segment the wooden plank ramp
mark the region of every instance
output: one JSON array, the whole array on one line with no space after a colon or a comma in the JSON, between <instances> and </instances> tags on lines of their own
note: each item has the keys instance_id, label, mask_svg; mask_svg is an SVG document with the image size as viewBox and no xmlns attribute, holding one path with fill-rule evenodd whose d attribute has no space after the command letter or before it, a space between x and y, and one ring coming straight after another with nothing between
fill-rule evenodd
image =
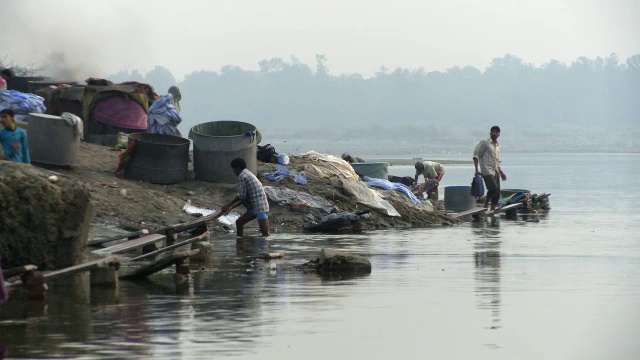
<instances>
[{"instance_id":1,"label":"wooden plank ramp","mask_svg":"<svg viewBox=\"0 0 640 360\"><path fill-rule=\"evenodd\" d=\"M29 272L34 272L38 269L36 265L28 264L30 265L25 265L13 268L7 269L0 269L3 273L3 277L8 280L10 278L16 276L21 276ZM5 287L11 287L21 285L24 283L20 280L14 281L5 281Z\"/></svg>"},{"instance_id":2,"label":"wooden plank ramp","mask_svg":"<svg viewBox=\"0 0 640 360\"><path fill-rule=\"evenodd\" d=\"M164 247L160 249L129 259L129 261L137 261L145 259L176 248L196 242L200 241L204 241L208 240L210 236L210 232L206 232L202 234L193 238L188 239L172 245Z\"/></svg>"},{"instance_id":3,"label":"wooden plank ramp","mask_svg":"<svg viewBox=\"0 0 640 360\"><path fill-rule=\"evenodd\" d=\"M1 269L2 272L5 279L15 276L18 276L30 271L35 271L37 270L37 266L30 264L29 265L25 265L13 268L5 269Z\"/></svg>"},{"instance_id":4,"label":"wooden plank ramp","mask_svg":"<svg viewBox=\"0 0 640 360\"><path fill-rule=\"evenodd\" d=\"M481 207L477 207L472 209L457 213L456 213L449 215L453 218L457 218L469 215L471 215L485 212L488 210L485 208Z\"/></svg>"},{"instance_id":5,"label":"wooden plank ramp","mask_svg":"<svg viewBox=\"0 0 640 360\"><path fill-rule=\"evenodd\" d=\"M153 274L179 262L185 259L198 253L200 251L197 249L182 252L174 253L164 257L161 259L148 265L142 266L135 269L131 271L121 271L118 277L124 280L139 279L147 277Z\"/></svg>"},{"instance_id":6,"label":"wooden plank ramp","mask_svg":"<svg viewBox=\"0 0 640 360\"><path fill-rule=\"evenodd\" d=\"M177 233L196 228L206 224L212 221L217 221L222 214L220 210L219 210L214 213L204 217L199 218L191 222L170 225L155 229L144 229L112 236L107 238L101 237L90 239L87 245L90 246L96 246L108 242L139 235L145 235L160 234L167 235L173 233Z\"/></svg>"},{"instance_id":7,"label":"wooden plank ramp","mask_svg":"<svg viewBox=\"0 0 640 360\"><path fill-rule=\"evenodd\" d=\"M132 249L136 249L145 245L149 244L165 239L165 235L159 234L151 234L146 236L119 244L109 247L93 251L97 254L109 254L126 251Z\"/></svg>"},{"instance_id":8,"label":"wooden plank ramp","mask_svg":"<svg viewBox=\"0 0 640 360\"><path fill-rule=\"evenodd\" d=\"M108 237L102 237L94 238L88 241L87 246L97 246L109 242L127 238L134 236L146 235L150 234L149 230L145 229L134 231L135 232L124 233Z\"/></svg>"},{"instance_id":9,"label":"wooden plank ramp","mask_svg":"<svg viewBox=\"0 0 640 360\"><path fill-rule=\"evenodd\" d=\"M500 213L503 213L508 210L512 209L517 208L523 205L521 202L517 202L519 203L516 203L504 206L498 208L493 211L489 211L485 214L488 216L493 216Z\"/></svg>"},{"instance_id":10,"label":"wooden plank ramp","mask_svg":"<svg viewBox=\"0 0 640 360\"><path fill-rule=\"evenodd\" d=\"M44 279L49 279L57 277L64 275L71 275L107 265L118 260L118 257L114 255L115 256L110 256L80 264L69 267L62 269L49 272L43 273Z\"/></svg>"},{"instance_id":11,"label":"wooden plank ramp","mask_svg":"<svg viewBox=\"0 0 640 360\"><path fill-rule=\"evenodd\" d=\"M43 279L51 279L56 278L62 276L68 276L87 271L103 266L105 266L113 262L117 262L118 256L114 255L91 261L79 264L65 268L53 271L47 272L42 272ZM9 285L11 286L21 285L23 282L19 280L12 283ZM34 270L38 268L33 265L29 265L29 268L26 270Z\"/></svg>"}]
</instances>

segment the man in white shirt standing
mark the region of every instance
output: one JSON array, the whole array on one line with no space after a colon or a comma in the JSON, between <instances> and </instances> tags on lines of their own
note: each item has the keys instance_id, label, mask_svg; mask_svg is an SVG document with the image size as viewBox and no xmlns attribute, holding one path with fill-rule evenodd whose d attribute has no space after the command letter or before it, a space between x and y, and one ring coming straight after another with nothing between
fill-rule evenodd
<instances>
[{"instance_id":1,"label":"man in white shirt standing","mask_svg":"<svg viewBox=\"0 0 640 360\"><path fill-rule=\"evenodd\" d=\"M500 180L506 181L507 177L500 167L500 148L497 140L500 135L500 128L497 126L493 126L490 131L490 138L483 140L476 146L473 158L475 169L475 175L482 175L487 191L484 207L487 208L489 201L491 202L491 211L495 210L499 202L500 196Z\"/></svg>"}]
</instances>

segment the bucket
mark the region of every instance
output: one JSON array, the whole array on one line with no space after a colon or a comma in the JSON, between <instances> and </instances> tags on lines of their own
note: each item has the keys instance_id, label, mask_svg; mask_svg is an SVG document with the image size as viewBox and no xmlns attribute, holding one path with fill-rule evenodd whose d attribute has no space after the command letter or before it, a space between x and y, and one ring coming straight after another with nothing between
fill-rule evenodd
<instances>
[{"instance_id":1,"label":"bucket","mask_svg":"<svg viewBox=\"0 0 640 360\"><path fill-rule=\"evenodd\" d=\"M189 138L193 141L194 170L196 179L210 182L235 183L237 178L229 165L234 158L243 158L249 171L256 174L257 170L257 146L260 136L252 135L257 133L256 127L249 123L225 120L203 123L190 128Z\"/></svg>"},{"instance_id":2,"label":"bucket","mask_svg":"<svg viewBox=\"0 0 640 360\"><path fill-rule=\"evenodd\" d=\"M371 178L383 179L387 180L388 176L388 163L384 162L366 162L362 163L352 163L350 164L356 173L362 176L367 176Z\"/></svg>"},{"instance_id":3,"label":"bucket","mask_svg":"<svg viewBox=\"0 0 640 360\"><path fill-rule=\"evenodd\" d=\"M60 167L69 167L77 165L77 158L81 136L76 130L75 126L70 125L60 117L52 115L35 113L30 113L28 124L28 136L31 161L34 163Z\"/></svg>"},{"instance_id":4,"label":"bucket","mask_svg":"<svg viewBox=\"0 0 640 360\"><path fill-rule=\"evenodd\" d=\"M471 186L449 186L445 188L444 206L446 210L450 210L456 212L460 212L465 211L471 209L475 206L475 198L471 194Z\"/></svg>"},{"instance_id":5,"label":"bucket","mask_svg":"<svg viewBox=\"0 0 640 360\"><path fill-rule=\"evenodd\" d=\"M124 170L124 176L130 179L141 180L147 182L159 184L173 184L182 182L188 178L188 164L190 141L181 137L168 135L145 133L133 133L128 136L131 139L138 139L131 156Z\"/></svg>"}]
</instances>

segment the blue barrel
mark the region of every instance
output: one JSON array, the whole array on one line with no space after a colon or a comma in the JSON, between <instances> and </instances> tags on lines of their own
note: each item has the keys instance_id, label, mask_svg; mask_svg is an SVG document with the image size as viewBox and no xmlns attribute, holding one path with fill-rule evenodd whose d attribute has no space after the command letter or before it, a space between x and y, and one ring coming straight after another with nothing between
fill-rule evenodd
<instances>
[{"instance_id":1,"label":"blue barrel","mask_svg":"<svg viewBox=\"0 0 640 360\"><path fill-rule=\"evenodd\" d=\"M194 170L196 179L210 182L229 183L235 183L237 179L230 166L231 161L235 158L244 158L248 170L255 174L257 173L257 145L260 137L255 126L249 123L225 120L203 123L192 127L188 137L193 140Z\"/></svg>"},{"instance_id":2,"label":"blue barrel","mask_svg":"<svg viewBox=\"0 0 640 360\"><path fill-rule=\"evenodd\" d=\"M471 209L475 206L475 198L471 194L471 186L449 186L445 188L444 206L446 210L450 210L456 212L460 212L465 211Z\"/></svg>"},{"instance_id":3,"label":"blue barrel","mask_svg":"<svg viewBox=\"0 0 640 360\"><path fill-rule=\"evenodd\" d=\"M188 164L190 141L182 137L167 135L147 133L133 133L128 135L130 139L138 139L124 172L126 178L159 184L173 184L182 182L188 178Z\"/></svg>"}]
</instances>

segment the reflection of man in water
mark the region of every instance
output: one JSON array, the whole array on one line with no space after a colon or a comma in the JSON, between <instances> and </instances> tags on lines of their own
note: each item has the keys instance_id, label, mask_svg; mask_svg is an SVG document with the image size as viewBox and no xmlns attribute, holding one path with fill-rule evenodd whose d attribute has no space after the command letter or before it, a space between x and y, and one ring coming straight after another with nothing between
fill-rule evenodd
<instances>
[{"instance_id":1,"label":"reflection of man in water","mask_svg":"<svg viewBox=\"0 0 640 360\"><path fill-rule=\"evenodd\" d=\"M491 314L491 329L496 329L500 327L501 300L501 260L500 245L501 245L499 229L493 227L489 228L485 228L483 223L475 223L476 230L474 230L480 238L474 240L474 253L476 289L478 309L490 310Z\"/></svg>"}]
</instances>

